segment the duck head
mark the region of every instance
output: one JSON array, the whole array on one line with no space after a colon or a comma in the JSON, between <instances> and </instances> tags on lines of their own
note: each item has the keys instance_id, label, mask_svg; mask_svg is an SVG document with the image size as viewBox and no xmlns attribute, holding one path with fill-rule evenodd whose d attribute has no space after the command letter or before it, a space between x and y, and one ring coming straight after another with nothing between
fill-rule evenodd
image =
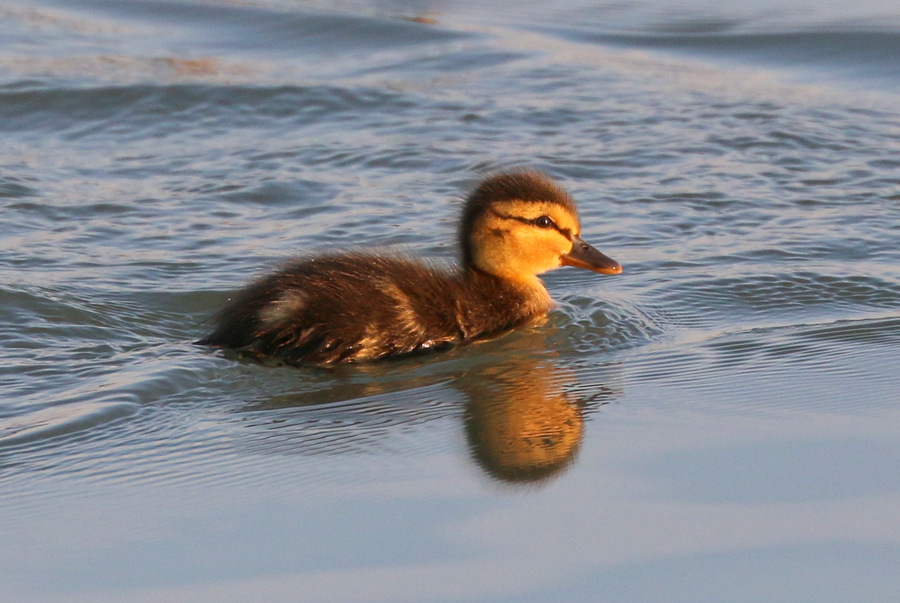
<instances>
[{"instance_id":1,"label":"duck head","mask_svg":"<svg viewBox=\"0 0 900 603\"><path fill-rule=\"evenodd\" d=\"M575 203L569 194L543 173L531 171L498 174L487 178L469 195L464 208L459 233L464 265L511 281L534 282L538 274L566 265L590 270L603 274L618 274L622 272L622 266L581 239L579 219Z\"/></svg>"}]
</instances>

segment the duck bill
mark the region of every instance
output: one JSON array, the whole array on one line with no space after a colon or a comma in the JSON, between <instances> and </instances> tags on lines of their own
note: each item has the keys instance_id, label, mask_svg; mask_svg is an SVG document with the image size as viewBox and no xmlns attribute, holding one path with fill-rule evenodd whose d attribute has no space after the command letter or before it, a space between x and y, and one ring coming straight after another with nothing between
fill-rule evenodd
<instances>
[{"instance_id":1,"label":"duck bill","mask_svg":"<svg viewBox=\"0 0 900 603\"><path fill-rule=\"evenodd\" d=\"M600 252L579 237L574 237L572 249L568 254L561 257L561 264L563 265L586 269L599 273L612 275L621 273L623 269L621 265L616 261Z\"/></svg>"}]
</instances>

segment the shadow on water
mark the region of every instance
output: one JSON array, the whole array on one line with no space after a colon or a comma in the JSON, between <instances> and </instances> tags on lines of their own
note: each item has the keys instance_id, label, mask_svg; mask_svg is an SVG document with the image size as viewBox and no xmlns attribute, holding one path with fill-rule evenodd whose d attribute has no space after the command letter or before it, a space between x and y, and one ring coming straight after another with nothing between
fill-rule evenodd
<instances>
[{"instance_id":1,"label":"shadow on water","mask_svg":"<svg viewBox=\"0 0 900 603\"><path fill-rule=\"evenodd\" d=\"M618 385L580 383L577 371L562 365L544 343L546 332L532 330L474 346L445 353L446 358L437 359L435 355L379 364L336 368L327 391L308 389L267 397L241 409L255 416L248 424L257 431L253 448L289 453L330 455L365 451L397 436L397 431L440 421L451 421L457 425L449 430L463 433L471 460L490 478L506 485L542 485L574 465L583 440L585 418L623 393Z\"/></svg>"}]
</instances>

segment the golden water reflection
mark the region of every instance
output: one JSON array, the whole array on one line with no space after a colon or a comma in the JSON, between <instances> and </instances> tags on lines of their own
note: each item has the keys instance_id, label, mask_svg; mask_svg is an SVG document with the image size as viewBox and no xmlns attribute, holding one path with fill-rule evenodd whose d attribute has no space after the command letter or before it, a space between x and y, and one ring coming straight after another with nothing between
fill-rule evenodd
<instances>
[{"instance_id":1,"label":"golden water reflection","mask_svg":"<svg viewBox=\"0 0 900 603\"><path fill-rule=\"evenodd\" d=\"M579 403L566 393L566 386L575 382L575 373L532 358L524 358L489 367L459 380L457 385L468 397L464 421L466 438L473 458L491 477L508 482L532 482L548 478L570 466L579 451L584 431L583 409Z\"/></svg>"},{"instance_id":2,"label":"golden water reflection","mask_svg":"<svg viewBox=\"0 0 900 603\"><path fill-rule=\"evenodd\" d=\"M525 337L502 343L494 341L484 345L486 354L469 355L430 365L427 359L412 365L401 363L338 370L322 376L321 387L268 397L249 408L258 418L249 425L265 428L265 448L307 454L354 452L379 452L378 443L388 443L403 428L406 434L422 435L408 427L455 420L463 431L470 457L489 477L505 484L540 484L573 466L584 437L586 416L619 395L622 389L607 382L618 381L616 366L577 370L561 365L543 346L533 346L539 338ZM273 437L273 421L277 421L280 437ZM279 411L275 420L270 411Z\"/></svg>"}]
</instances>

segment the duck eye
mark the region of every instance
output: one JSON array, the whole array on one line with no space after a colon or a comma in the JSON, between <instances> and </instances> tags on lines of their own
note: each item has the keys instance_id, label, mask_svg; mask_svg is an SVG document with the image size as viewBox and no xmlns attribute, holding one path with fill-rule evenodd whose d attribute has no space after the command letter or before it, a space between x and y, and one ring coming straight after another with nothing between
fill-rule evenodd
<instances>
[{"instance_id":1,"label":"duck eye","mask_svg":"<svg viewBox=\"0 0 900 603\"><path fill-rule=\"evenodd\" d=\"M554 226L554 221L549 217L545 215L535 218L534 223L535 225L541 228L549 228Z\"/></svg>"}]
</instances>

